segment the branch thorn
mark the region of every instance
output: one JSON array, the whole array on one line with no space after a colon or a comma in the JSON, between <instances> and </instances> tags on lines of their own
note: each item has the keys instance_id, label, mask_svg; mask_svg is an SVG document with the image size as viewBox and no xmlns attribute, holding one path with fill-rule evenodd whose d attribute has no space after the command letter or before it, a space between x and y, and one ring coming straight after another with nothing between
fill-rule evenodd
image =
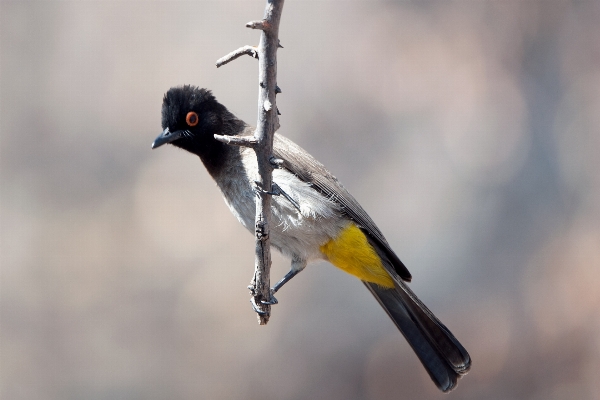
<instances>
[{"instance_id":1,"label":"branch thorn","mask_svg":"<svg viewBox=\"0 0 600 400\"><path fill-rule=\"evenodd\" d=\"M261 21L253 21L246 23L246 27L253 29L259 29L264 31L268 31L270 29L270 25L268 21L264 20L259 20Z\"/></svg>"},{"instance_id":2,"label":"branch thorn","mask_svg":"<svg viewBox=\"0 0 600 400\"><path fill-rule=\"evenodd\" d=\"M271 156L269 160L271 164L272 165L277 168L281 167L284 163L284 160L282 159L277 158L273 156Z\"/></svg>"}]
</instances>

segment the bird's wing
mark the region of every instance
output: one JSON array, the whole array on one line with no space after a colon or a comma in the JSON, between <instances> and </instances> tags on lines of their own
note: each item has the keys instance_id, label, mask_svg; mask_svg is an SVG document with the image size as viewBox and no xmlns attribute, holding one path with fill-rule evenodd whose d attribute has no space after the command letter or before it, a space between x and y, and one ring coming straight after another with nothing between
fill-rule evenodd
<instances>
[{"instance_id":1,"label":"bird's wing","mask_svg":"<svg viewBox=\"0 0 600 400\"><path fill-rule=\"evenodd\" d=\"M370 243L378 250L384 254L389 261L395 273L399 275L404 281L410 281L412 277L408 270L390 247L382 233L369 216L355 199L331 173L319 162L299 146L290 140L276 133L274 139L274 145L273 152L275 157L283 161L282 168L286 169L310 185L324 196L339 204L344 214L366 233Z\"/></svg>"}]
</instances>

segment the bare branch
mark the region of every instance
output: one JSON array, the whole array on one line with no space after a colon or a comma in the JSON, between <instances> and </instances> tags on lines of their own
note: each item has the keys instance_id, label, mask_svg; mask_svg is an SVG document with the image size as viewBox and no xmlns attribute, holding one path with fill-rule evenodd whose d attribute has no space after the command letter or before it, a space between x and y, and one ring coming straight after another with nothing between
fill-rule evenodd
<instances>
[{"instance_id":1,"label":"bare branch","mask_svg":"<svg viewBox=\"0 0 600 400\"><path fill-rule=\"evenodd\" d=\"M248 55L258 60L258 49L253 46L246 45L236 50L217 60L216 65L217 68L230 62L238 58L243 55Z\"/></svg>"},{"instance_id":2,"label":"bare branch","mask_svg":"<svg viewBox=\"0 0 600 400\"><path fill-rule=\"evenodd\" d=\"M233 145L252 147L257 155L258 173L256 185L263 190L257 190L255 226L255 266L254 275L249 287L252 297L251 301L252 307L258 316L259 324L263 325L268 322L271 310L271 305L278 303L271 292L270 283L270 271L271 263L269 222L271 218L271 198L273 191L272 171L283 162L273 157L273 140L275 131L279 129L278 110L276 104L276 94L281 92L277 85L277 51L280 47L278 35L279 26L284 0L267 0L264 16L263 20L247 22L246 27L262 30L258 47L245 46L231 53L216 62L218 67L245 54L251 55L259 60L259 106L257 127L253 138L245 137L225 136L215 135L215 139L228 144Z\"/></svg>"},{"instance_id":3,"label":"bare branch","mask_svg":"<svg viewBox=\"0 0 600 400\"><path fill-rule=\"evenodd\" d=\"M214 138L219 141L226 144L245 147L256 148L258 143L254 136L236 136L222 135L214 134Z\"/></svg>"},{"instance_id":4,"label":"bare branch","mask_svg":"<svg viewBox=\"0 0 600 400\"><path fill-rule=\"evenodd\" d=\"M255 226L256 230L255 269L251 292L253 297L252 302L256 307L260 325L265 324L269 321L271 304L277 303L272 295L270 287L270 271L271 263L269 222L271 218L271 196L270 191L273 186L272 177L273 165L270 161L273 153L273 139L275 131L280 127L276 111L277 64L278 36L279 26L284 0L267 0L263 21L250 22L247 26L256 29L262 29L259 45L259 106L257 127L254 135L258 141L258 145L255 149L257 157L259 177L258 181L260 186L268 192L257 193Z\"/></svg>"}]
</instances>

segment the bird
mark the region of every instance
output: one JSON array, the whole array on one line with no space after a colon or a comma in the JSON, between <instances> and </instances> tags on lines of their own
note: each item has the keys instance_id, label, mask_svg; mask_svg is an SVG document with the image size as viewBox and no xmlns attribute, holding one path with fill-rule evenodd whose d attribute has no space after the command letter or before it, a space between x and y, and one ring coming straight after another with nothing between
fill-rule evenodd
<instances>
[{"instance_id":1,"label":"bird","mask_svg":"<svg viewBox=\"0 0 600 400\"><path fill-rule=\"evenodd\" d=\"M471 366L471 356L450 331L425 305L406 284L412 280L410 272L392 249L382 233L362 207L338 180L318 161L294 142L276 132L273 141L273 156L279 162L273 172L273 194L282 194L271 198L272 223L270 234L271 245L292 261L290 270L271 290L272 295L311 262L325 260L342 270L360 279L387 313L410 345L433 381L441 391L448 392L455 388L459 378L466 374ZM228 145L216 139L214 135L233 136L248 136L254 134L254 128L238 118L216 99L210 90L192 85L171 87L162 98L162 131L152 144L152 150L169 143L199 157L204 166L219 188L229 209L246 229L254 234L257 164L255 151L248 147Z\"/></svg>"}]
</instances>

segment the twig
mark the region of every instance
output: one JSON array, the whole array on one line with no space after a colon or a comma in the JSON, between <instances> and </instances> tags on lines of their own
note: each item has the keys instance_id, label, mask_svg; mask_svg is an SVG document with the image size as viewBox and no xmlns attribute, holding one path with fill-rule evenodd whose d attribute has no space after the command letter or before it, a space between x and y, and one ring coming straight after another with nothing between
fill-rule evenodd
<instances>
[{"instance_id":1,"label":"twig","mask_svg":"<svg viewBox=\"0 0 600 400\"><path fill-rule=\"evenodd\" d=\"M214 138L219 141L229 145L233 145L247 147L255 148L258 143L254 136L236 136L222 135L214 134Z\"/></svg>"},{"instance_id":2,"label":"twig","mask_svg":"<svg viewBox=\"0 0 600 400\"><path fill-rule=\"evenodd\" d=\"M258 59L258 52L256 47L247 45L236 50L217 60L216 64L217 68L230 62L238 58L243 55L248 55L254 58Z\"/></svg>"},{"instance_id":3,"label":"twig","mask_svg":"<svg viewBox=\"0 0 600 400\"><path fill-rule=\"evenodd\" d=\"M229 144L252 147L256 153L259 173L255 183L263 190L257 190L255 226L255 269L253 278L249 287L252 295L251 303L254 310L258 315L259 322L262 326L268 322L271 310L270 305L275 303L270 291L270 271L271 263L269 222L271 217L272 170L279 165L273 161L273 141L274 133L279 127L278 109L276 105L276 94L282 92L277 85L277 51L280 46L278 35L279 26L284 0L267 0L264 16L263 20L250 22L245 25L250 28L262 30L258 47L245 46L225 56L217 61L217 68L245 54L251 55L259 60L259 103L257 127L252 140L247 137L226 137L215 135L216 139Z\"/></svg>"}]
</instances>

